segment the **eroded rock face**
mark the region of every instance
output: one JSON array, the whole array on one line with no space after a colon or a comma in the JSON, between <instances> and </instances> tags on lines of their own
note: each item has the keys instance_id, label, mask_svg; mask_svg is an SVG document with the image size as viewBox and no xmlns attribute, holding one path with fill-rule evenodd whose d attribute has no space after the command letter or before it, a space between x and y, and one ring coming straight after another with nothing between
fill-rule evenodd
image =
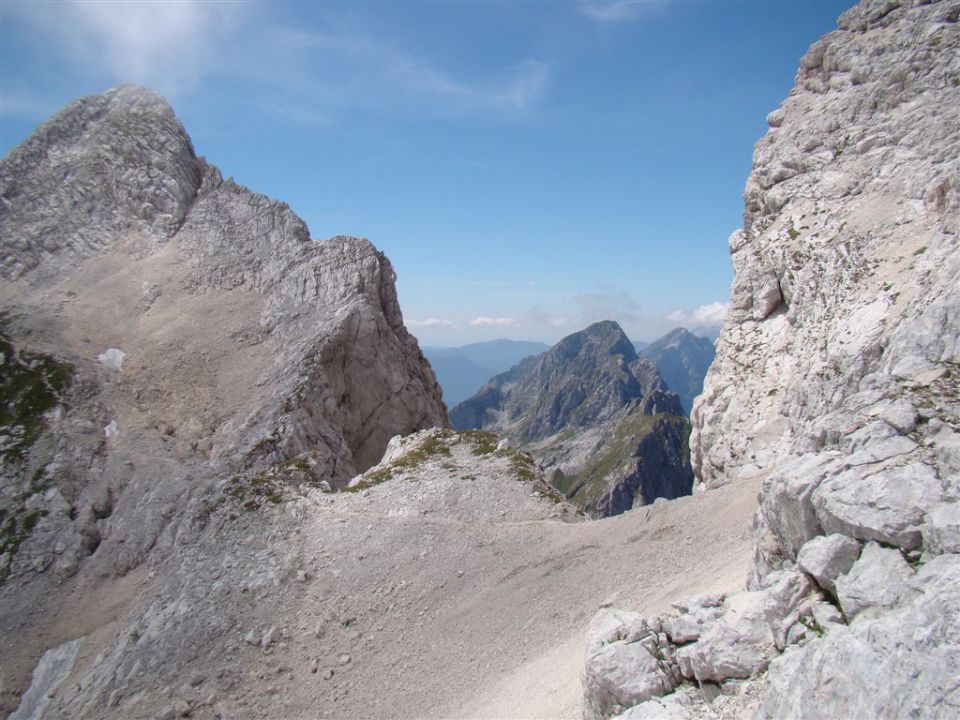
<instances>
[{"instance_id":1,"label":"eroded rock face","mask_svg":"<svg viewBox=\"0 0 960 720\"><path fill-rule=\"evenodd\" d=\"M671 499L690 493L693 476L685 453L689 427L677 394L670 390L650 360L639 359L632 344L617 323L605 320L564 338L548 351L526 359L493 379L473 396L450 411L455 428L488 429L531 451L548 468L553 484L583 510L599 516L616 515L659 498Z\"/></svg>"},{"instance_id":2,"label":"eroded rock face","mask_svg":"<svg viewBox=\"0 0 960 720\"><path fill-rule=\"evenodd\" d=\"M340 486L379 461L391 436L449 424L438 385L416 342L403 325L390 261L368 241L344 236L317 243L289 207L222 178L220 172L195 154L189 137L163 98L145 88L125 86L72 103L2 160L0 232L4 239L3 412L0 505L3 509L0 572L3 637L23 637L36 622L56 620L63 583L121 578L198 536L210 516L232 493L230 479L256 479L279 465L296 466L298 483ZM42 649L39 640L4 655L5 675L20 685ZM43 638L47 647L72 638L68 623ZM277 498L261 491L245 498L251 511Z\"/></svg>"},{"instance_id":3,"label":"eroded rock face","mask_svg":"<svg viewBox=\"0 0 960 720\"><path fill-rule=\"evenodd\" d=\"M727 617L682 616L660 621L677 634L670 640L685 677L718 684L722 693L738 677L761 691L745 709L759 708L759 717L950 717L960 712L954 679L960 663L955 597L960 596L957 533L960 517L960 237L960 159L960 38L956 3L864 1L841 16L838 30L815 43L802 60L794 91L768 119L770 130L757 145L746 190L744 226L729 238L735 273L729 313L704 390L693 411L692 457L698 479L705 489L747 478L764 478L754 526L755 561L747 592L724 601L765 620L739 629ZM806 589L773 603L760 602L790 577L805 578Z\"/></svg>"},{"instance_id":4,"label":"eroded rock face","mask_svg":"<svg viewBox=\"0 0 960 720\"><path fill-rule=\"evenodd\" d=\"M777 111L774 123L755 148L753 169L746 187L744 225L729 240L735 275L729 314L702 397L694 411L692 451L697 475L708 486L749 474L765 473L791 455L833 447L852 453L858 432L875 416L895 434L909 434L916 423L918 404L932 379L923 373L948 371L958 360L958 230L956 74L956 25L950 19L951 3L928 4L865 2L843 15L839 30L816 42L803 59L794 90Z\"/></svg>"}]
</instances>

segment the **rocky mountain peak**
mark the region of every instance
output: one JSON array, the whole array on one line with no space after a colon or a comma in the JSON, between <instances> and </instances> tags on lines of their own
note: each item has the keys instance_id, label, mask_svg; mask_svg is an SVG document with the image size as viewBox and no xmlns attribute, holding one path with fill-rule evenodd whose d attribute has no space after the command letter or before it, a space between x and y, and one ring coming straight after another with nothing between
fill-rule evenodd
<instances>
[{"instance_id":1,"label":"rocky mountain peak","mask_svg":"<svg viewBox=\"0 0 960 720\"><path fill-rule=\"evenodd\" d=\"M658 343L666 347L676 347L686 342L694 341L697 337L687 329L682 327L677 327L670 331L665 335L654 342Z\"/></svg>"},{"instance_id":2,"label":"rocky mountain peak","mask_svg":"<svg viewBox=\"0 0 960 720\"><path fill-rule=\"evenodd\" d=\"M166 101L160 95L139 86L125 85L102 94L77 100L42 124L26 141L9 153L0 166L0 232L7 240L1 268L6 279L15 279L34 271L47 278L72 268L80 261L116 243L122 234L139 236L136 243L143 252L168 240L182 225L200 187L205 164L196 157L191 140Z\"/></svg>"},{"instance_id":3,"label":"rocky mountain peak","mask_svg":"<svg viewBox=\"0 0 960 720\"><path fill-rule=\"evenodd\" d=\"M633 345L617 323L603 320L566 337L544 353L527 358L507 372L496 376L472 397L453 408L450 418L457 429L483 429L495 431L528 448L553 471L554 483L580 507L594 514L616 514L659 497L676 497L689 492L693 480L685 451L688 428L678 396L671 391L652 362L638 357Z\"/></svg>"},{"instance_id":4,"label":"rocky mountain peak","mask_svg":"<svg viewBox=\"0 0 960 720\"><path fill-rule=\"evenodd\" d=\"M715 355L714 343L707 338L697 336L682 327L678 327L648 345L639 353L641 357L651 360L660 371L670 388L678 394L685 414L690 414L694 400L702 390L704 378Z\"/></svg>"},{"instance_id":5,"label":"rocky mountain peak","mask_svg":"<svg viewBox=\"0 0 960 720\"><path fill-rule=\"evenodd\" d=\"M66 583L110 582L149 562L158 567L186 536L204 526L215 509L225 509L223 533L240 513L258 514L303 486L336 490L380 460L391 437L449 423L436 379L402 319L391 262L366 239L342 236L316 242L288 206L233 183L195 154L191 140L165 100L145 87L124 86L76 101L51 118L1 162L0 233L4 239L4 304L0 327L4 416L0 431L0 602L5 606L0 628L5 638L56 619L57 588ZM26 644L3 670L19 681L37 646ZM20 402L38 392L43 402ZM66 620L58 632L74 633Z\"/></svg>"},{"instance_id":6,"label":"rocky mountain peak","mask_svg":"<svg viewBox=\"0 0 960 720\"><path fill-rule=\"evenodd\" d=\"M496 376L472 398L455 407L450 416L456 427L469 428L486 427L494 414L499 414L498 424L525 441L544 439L568 427L586 426L609 417L631 402L658 405L665 413L680 408L676 397L669 393L655 368L643 366L638 378L630 366L639 360L634 347L619 325L612 321L602 321L565 337L544 353L524 360L506 373Z\"/></svg>"},{"instance_id":7,"label":"rocky mountain peak","mask_svg":"<svg viewBox=\"0 0 960 720\"><path fill-rule=\"evenodd\" d=\"M593 360L608 356L620 356L627 364L637 358L635 348L618 323L611 321L599 321L582 330L567 336L560 340L548 353L559 361L572 361L589 358Z\"/></svg>"}]
</instances>

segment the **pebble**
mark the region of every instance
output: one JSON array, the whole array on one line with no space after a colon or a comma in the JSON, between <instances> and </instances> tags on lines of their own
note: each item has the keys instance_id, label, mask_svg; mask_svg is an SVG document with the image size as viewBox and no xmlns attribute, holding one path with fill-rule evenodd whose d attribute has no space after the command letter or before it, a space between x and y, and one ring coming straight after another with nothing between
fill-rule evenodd
<instances>
[{"instance_id":1,"label":"pebble","mask_svg":"<svg viewBox=\"0 0 960 720\"><path fill-rule=\"evenodd\" d=\"M278 629L275 627L271 627L264 635L260 642L261 648L265 649L271 645L276 639L279 633Z\"/></svg>"}]
</instances>

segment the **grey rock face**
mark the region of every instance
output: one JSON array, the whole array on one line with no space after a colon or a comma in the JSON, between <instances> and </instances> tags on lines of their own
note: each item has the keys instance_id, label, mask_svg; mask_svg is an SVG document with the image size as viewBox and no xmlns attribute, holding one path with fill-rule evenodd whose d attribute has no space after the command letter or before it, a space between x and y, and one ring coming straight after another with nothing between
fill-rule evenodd
<instances>
[{"instance_id":1,"label":"grey rock face","mask_svg":"<svg viewBox=\"0 0 960 720\"><path fill-rule=\"evenodd\" d=\"M144 88L128 85L78 100L43 124L33 135L3 159L0 193L3 199L0 231L6 239L2 264L4 277L15 278L38 269L43 275L64 270L104 249L120 233L139 233L144 250L151 249L171 238L182 224L199 187L204 164L195 157L191 140L167 103L160 96Z\"/></svg>"},{"instance_id":2,"label":"grey rock face","mask_svg":"<svg viewBox=\"0 0 960 720\"><path fill-rule=\"evenodd\" d=\"M676 393L671 392L651 362L638 358L631 343L616 322L600 322L561 340L551 350L523 361L506 372L495 377L475 395L450 411L455 428L482 428L497 432L536 455L553 475L553 484L579 507L596 515L615 515L660 497L673 498L690 493L693 478L684 454L688 426Z\"/></svg>"},{"instance_id":3,"label":"grey rock face","mask_svg":"<svg viewBox=\"0 0 960 720\"><path fill-rule=\"evenodd\" d=\"M665 621L686 643L675 652L685 677L708 678L760 672L766 686L758 717L953 717L958 711L955 677L960 663L957 623L960 394L957 369L960 364L960 170L960 94L960 34L956 33L957 11L951 3L864 1L840 17L839 30L814 43L802 60L793 92L768 118L770 129L757 146L746 190L744 225L728 239L735 272L728 316L705 387L692 412L691 454L698 479L705 488L762 476L763 485L754 525L755 561L747 592L725 602L755 609L757 596L784 582L784 572L814 580L828 595L813 591L800 600L767 605L768 644L742 629L733 632L725 614L699 623Z\"/></svg>"},{"instance_id":4,"label":"grey rock face","mask_svg":"<svg viewBox=\"0 0 960 720\"><path fill-rule=\"evenodd\" d=\"M593 619L588 631L587 650L582 680L584 691L584 719L601 720L624 709L669 692L675 688L680 678L675 664L661 654L657 635L638 614L619 611L601 610Z\"/></svg>"},{"instance_id":5,"label":"grey rock face","mask_svg":"<svg viewBox=\"0 0 960 720\"><path fill-rule=\"evenodd\" d=\"M816 419L843 409L881 418L906 434L915 398L905 394L895 379L957 361L956 288L958 283L956 153L958 126L952 77L956 76L955 25L942 19L950 5L939 3L909 6L906 2L889 11L866 30L840 29L814 44L803 61L794 90L778 111L781 120L757 145L746 191L745 226L730 239L735 274L730 311L694 422L692 451L698 476L708 485L771 469L802 448L820 450L858 427L827 428ZM782 299L774 310L768 308L773 277ZM849 17L866 8L886 8L885 2L864 2ZM878 394L866 401L861 392L869 388Z\"/></svg>"},{"instance_id":6,"label":"grey rock face","mask_svg":"<svg viewBox=\"0 0 960 720\"><path fill-rule=\"evenodd\" d=\"M912 599L890 611L873 617L861 615L848 626L834 627L824 636L788 651L771 663L764 698L757 717L764 719L791 717L896 717L952 718L960 711L960 704L954 688L960 665L957 649L960 645L960 561L956 555L941 555L923 567L909 583L918 592Z\"/></svg>"},{"instance_id":7,"label":"grey rock face","mask_svg":"<svg viewBox=\"0 0 960 720\"><path fill-rule=\"evenodd\" d=\"M0 217L4 248L3 383L29 390L35 399L4 420L0 493L5 541L0 549L0 627L5 638L24 638L56 614L58 587L67 582L86 584L123 577L150 561L153 567L199 537L214 511L235 500L254 513L277 500L294 485L326 484L338 488L379 460L391 436L449 424L439 388L414 339L404 328L389 260L365 239L342 237L316 243L290 208L229 181L194 152L190 139L164 99L145 88L126 86L70 104L3 160ZM5 675L22 684L39 651L29 643L17 643L17 653L4 653ZM195 630L202 635L216 632L215 623Z\"/></svg>"},{"instance_id":8,"label":"grey rock face","mask_svg":"<svg viewBox=\"0 0 960 720\"><path fill-rule=\"evenodd\" d=\"M715 347L712 341L707 338L697 336L683 328L676 328L666 335L654 341L639 351L639 356L651 361L663 377L670 389L678 393L684 412L689 415L695 399L702 392L704 379L715 354Z\"/></svg>"},{"instance_id":9,"label":"grey rock face","mask_svg":"<svg viewBox=\"0 0 960 720\"><path fill-rule=\"evenodd\" d=\"M9 720L39 720L56 689L69 675L83 639L76 639L49 650L44 654L34 671L30 687L23 697L20 706L9 716Z\"/></svg>"},{"instance_id":10,"label":"grey rock face","mask_svg":"<svg viewBox=\"0 0 960 720\"><path fill-rule=\"evenodd\" d=\"M865 610L873 609L874 613L900 605L911 594L908 585L914 574L899 551L882 547L876 543L870 541L865 547L859 559L853 565L849 573L838 579L836 588L841 608L848 619L852 619Z\"/></svg>"},{"instance_id":11,"label":"grey rock face","mask_svg":"<svg viewBox=\"0 0 960 720\"><path fill-rule=\"evenodd\" d=\"M843 534L832 534L825 536L818 536L803 545L797 556L797 566L816 580L820 587L836 596L835 582L837 578L847 573L860 556L860 544L855 540Z\"/></svg>"}]
</instances>

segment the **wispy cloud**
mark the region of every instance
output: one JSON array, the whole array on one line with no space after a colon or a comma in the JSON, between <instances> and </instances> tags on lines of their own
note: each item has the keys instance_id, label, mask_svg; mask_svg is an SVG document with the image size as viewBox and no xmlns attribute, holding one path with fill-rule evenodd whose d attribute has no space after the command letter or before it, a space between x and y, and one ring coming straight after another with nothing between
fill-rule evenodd
<instances>
[{"instance_id":1,"label":"wispy cloud","mask_svg":"<svg viewBox=\"0 0 960 720\"><path fill-rule=\"evenodd\" d=\"M638 322L641 316L641 306L628 292L612 290L581 293L574 295L572 299L578 307L581 320L585 324L603 320L616 320L622 324Z\"/></svg>"},{"instance_id":2,"label":"wispy cloud","mask_svg":"<svg viewBox=\"0 0 960 720\"><path fill-rule=\"evenodd\" d=\"M453 322L446 319L428 318L423 320L410 320L406 322L410 327L425 328L456 329L457 325Z\"/></svg>"},{"instance_id":3,"label":"wispy cloud","mask_svg":"<svg viewBox=\"0 0 960 720\"><path fill-rule=\"evenodd\" d=\"M508 327L516 325L516 320L511 317L484 317L480 316L472 320L468 323L472 326L485 327Z\"/></svg>"},{"instance_id":4,"label":"wispy cloud","mask_svg":"<svg viewBox=\"0 0 960 720\"><path fill-rule=\"evenodd\" d=\"M548 313L541 306L537 305L531 308L528 312L529 319L534 326L542 326L554 328L561 328L565 327L570 323L567 317Z\"/></svg>"},{"instance_id":5,"label":"wispy cloud","mask_svg":"<svg viewBox=\"0 0 960 720\"><path fill-rule=\"evenodd\" d=\"M103 73L112 81L144 83L170 95L195 87L205 73L215 66L223 48L222 41L228 41L242 21L245 11L243 3L212 3L189 0L159 3L115 2L87 2L72 0L64 3L11 3L8 10L27 23L31 30L49 39L52 53L62 53L71 64Z\"/></svg>"},{"instance_id":6,"label":"wispy cloud","mask_svg":"<svg viewBox=\"0 0 960 720\"><path fill-rule=\"evenodd\" d=\"M46 66L97 79L93 86L135 82L148 85L169 96L231 85L234 94L290 123L310 125L340 120L360 111L435 116L481 113L504 117L522 116L533 109L550 84L550 66L535 58L520 58L469 76L438 60L428 60L371 25L350 18L333 5L318 6L316 21L306 28L294 26L274 5L263 3L206 2L199 0L168 2L90 2L72 0L62 3L9 3L14 19L34 36L35 46L49 48L42 60ZM18 99L10 108L46 107L39 83L23 79L21 88L5 82L4 99L13 91Z\"/></svg>"},{"instance_id":7,"label":"wispy cloud","mask_svg":"<svg viewBox=\"0 0 960 720\"><path fill-rule=\"evenodd\" d=\"M581 13L592 20L603 23L614 23L634 20L646 15L666 5L668 0L585 0L579 4L578 8Z\"/></svg>"},{"instance_id":8,"label":"wispy cloud","mask_svg":"<svg viewBox=\"0 0 960 720\"><path fill-rule=\"evenodd\" d=\"M714 302L698 306L690 311L679 309L672 312L666 316L667 320L692 329L714 328L722 325L728 308L728 303Z\"/></svg>"}]
</instances>

